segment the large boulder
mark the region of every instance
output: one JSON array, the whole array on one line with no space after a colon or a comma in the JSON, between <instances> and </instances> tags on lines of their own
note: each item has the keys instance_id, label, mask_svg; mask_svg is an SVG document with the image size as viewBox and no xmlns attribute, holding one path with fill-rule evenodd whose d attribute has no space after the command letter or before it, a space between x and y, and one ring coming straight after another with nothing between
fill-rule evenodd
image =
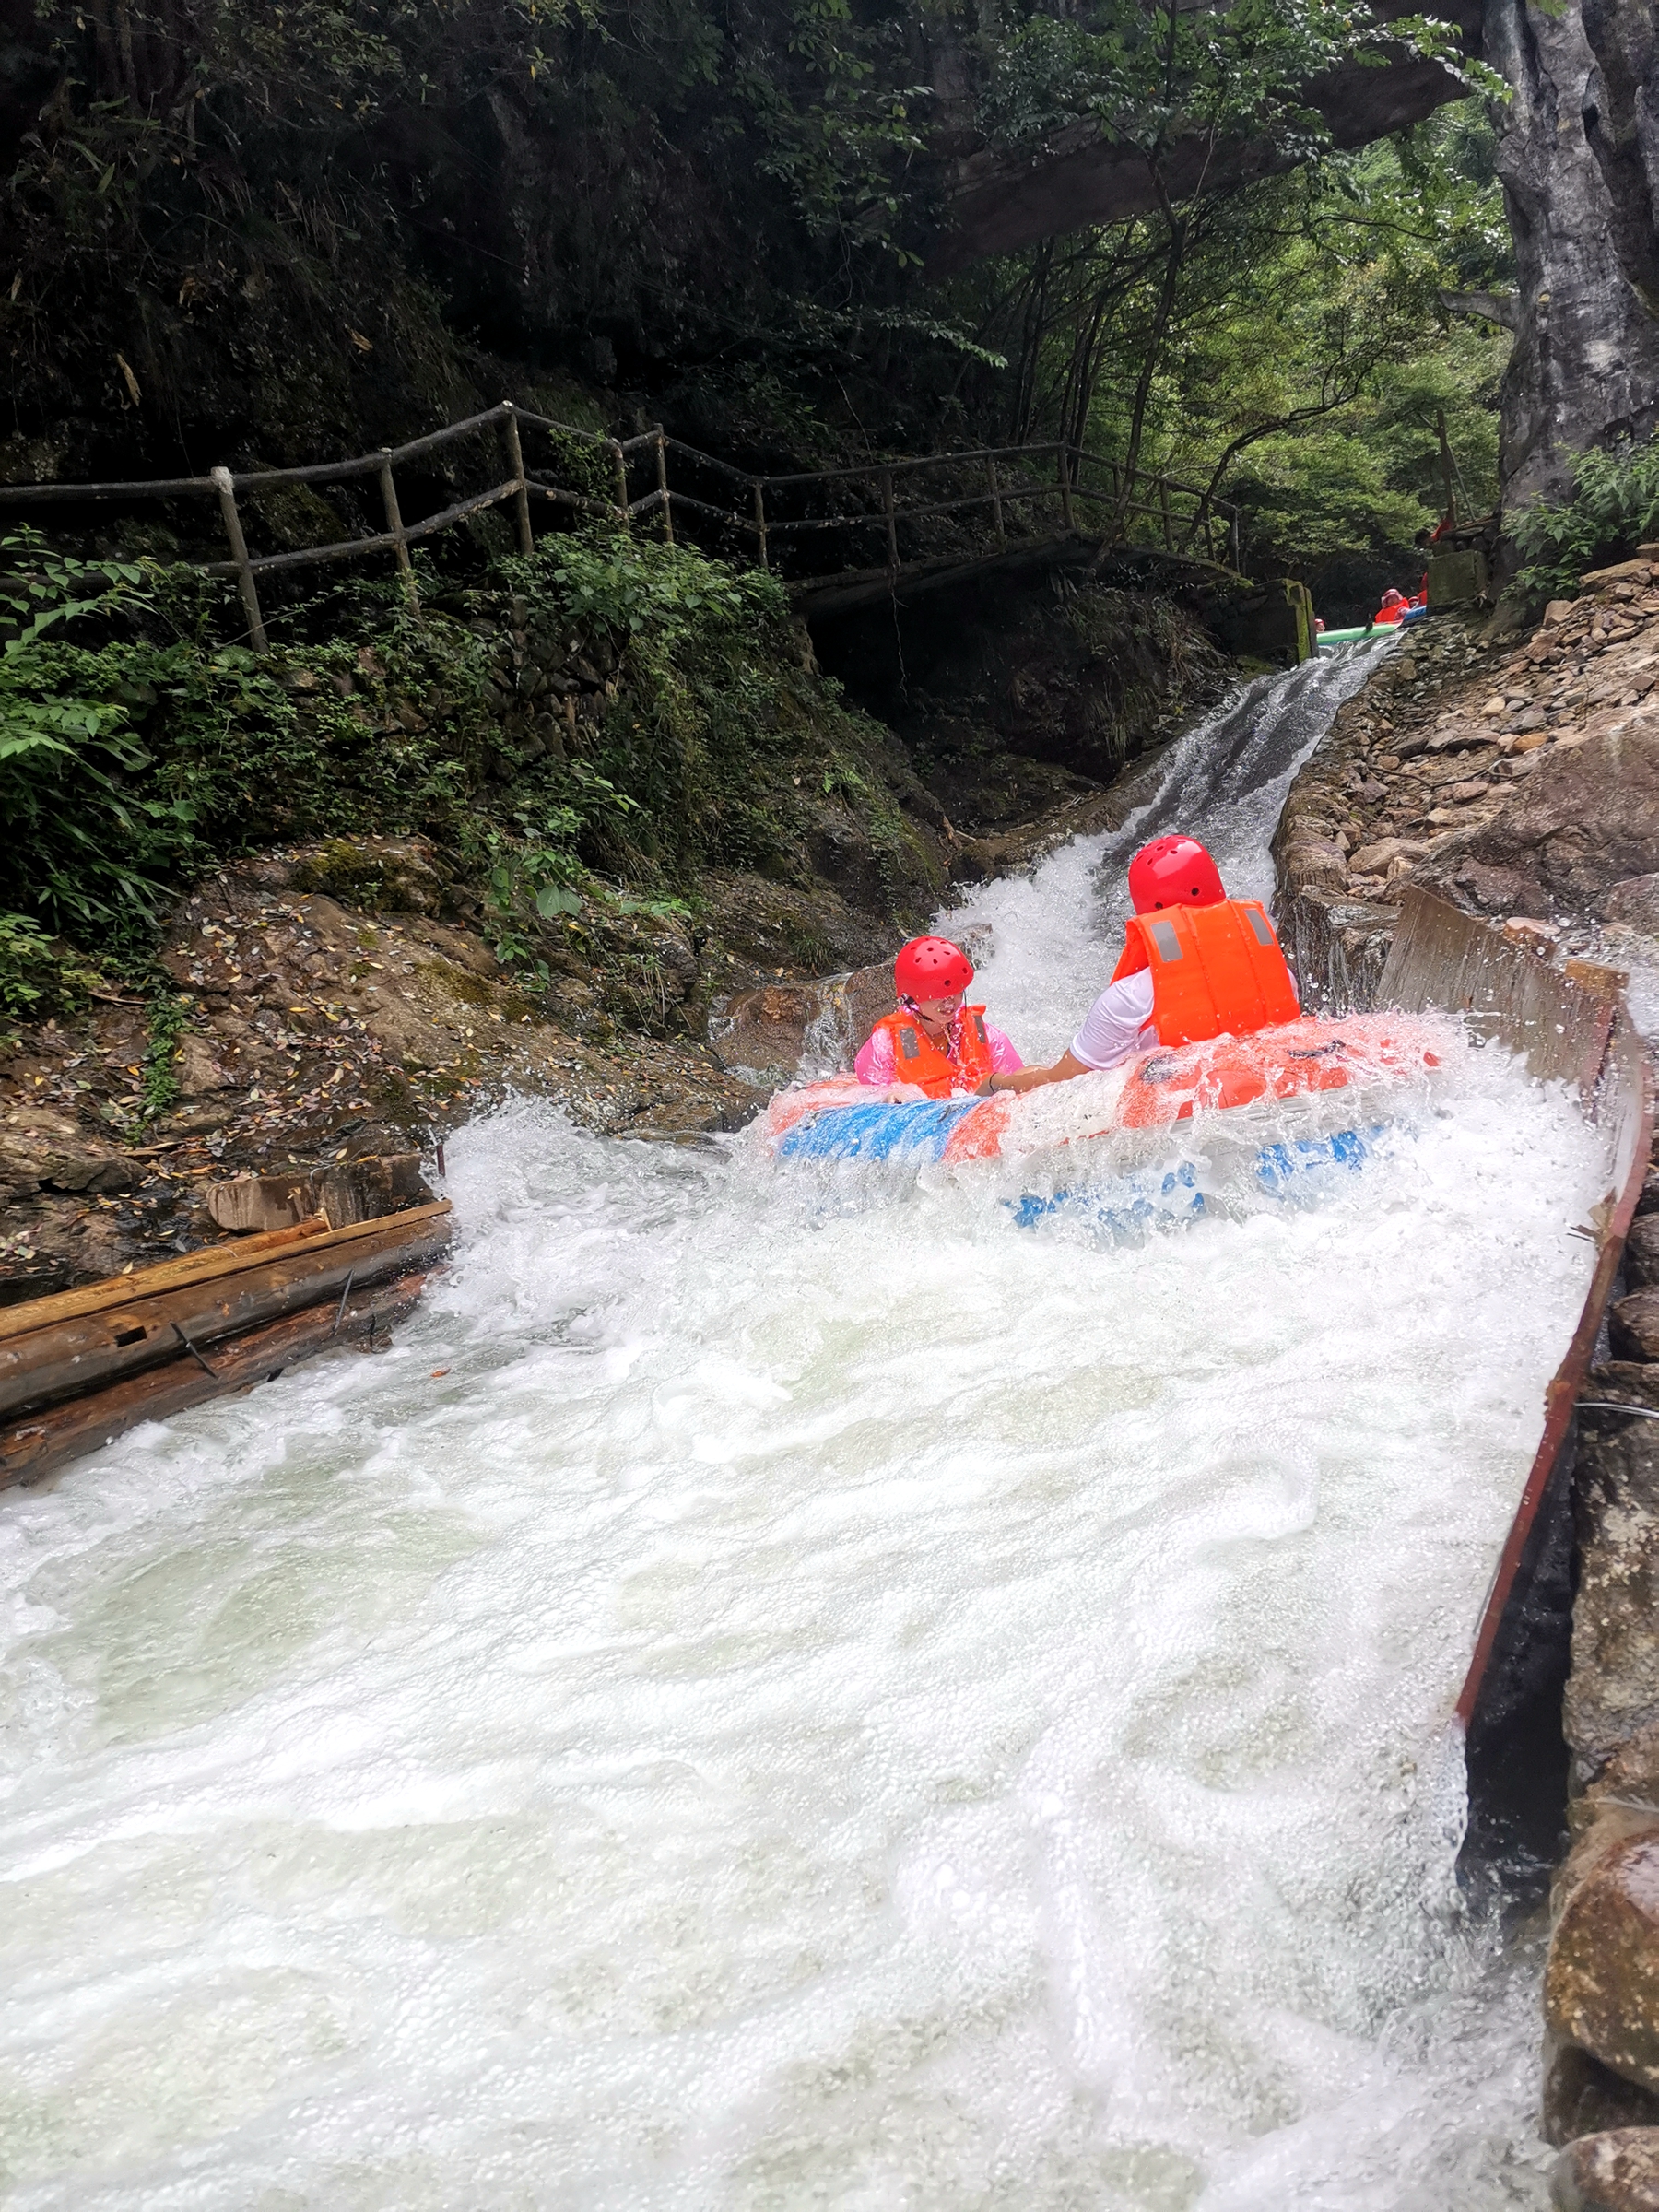
<instances>
[{"instance_id":1,"label":"large boulder","mask_svg":"<svg viewBox=\"0 0 1659 2212\"><path fill-rule=\"evenodd\" d=\"M1601 2065L1649 2093L1659 2094L1659 1817L1632 1815L1612 1822L1610 1841L1592 1833L1587 1865L1570 1888L1555 1923L1546 1971L1545 2006L1549 2033L1594 2057Z\"/></svg>"},{"instance_id":2,"label":"large boulder","mask_svg":"<svg viewBox=\"0 0 1659 2212\"><path fill-rule=\"evenodd\" d=\"M797 1078L850 1071L856 1053L877 1020L894 1008L892 962L884 959L836 975L768 983L719 1001L709 1022L710 1042L723 1065L776 1088ZM989 924L974 924L957 933L957 939L974 961L987 959L994 940Z\"/></svg>"},{"instance_id":3,"label":"large boulder","mask_svg":"<svg viewBox=\"0 0 1659 2212\"><path fill-rule=\"evenodd\" d=\"M1546 2034L1539 2129L1547 2142L1559 2146L1607 2131L1659 2126L1659 2098L1616 2074L1583 2050Z\"/></svg>"},{"instance_id":4,"label":"large boulder","mask_svg":"<svg viewBox=\"0 0 1659 2212\"><path fill-rule=\"evenodd\" d=\"M1632 879L1659 872L1659 707L1644 701L1582 743L1552 747L1498 818L1466 840L1448 871L1463 896L1488 911L1587 919L1606 911L1615 887L1627 891Z\"/></svg>"},{"instance_id":5,"label":"large boulder","mask_svg":"<svg viewBox=\"0 0 1659 2212\"><path fill-rule=\"evenodd\" d=\"M1636 1273L1640 1287L1615 1303L1609 1312L1609 1335L1615 1350L1625 1359L1645 1361L1659 1360L1659 1288L1647 1273L1647 1247L1652 1240L1645 1240L1632 1257L1631 1273Z\"/></svg>"},{"instance_id":6,"label":"large boulder","mask_svg":"<svg viewBox=\"0 0 1659 2212\"><path fill-rule=\"evenodd\" d=\"M1659 133L1653 104L1653 11L1648 0L1566 0L1547 10L1492 0L1482 16L1487 59L1506 79L1513 97L1499 110L1499 166L1516 255L1515 343L1503 383L1502 508L1514 513L1539 494L1556 500L1565 494L1575 452L1624 436L1643 439L1659 422L1659 270L1655 265L1653 178L1659 171Z\"/></svg>"},{"instance_id":7,"label":"large boulder","mask_svg":"<svg viewBox=\"0 0 1659 2212\"><path fill-rule=\"evenodd\" d=\"M74 1117L49 1107L22 1102L0 1117L0 1197L15 1199L41 1190L72 1194L121 1192L136 1182L137 1171L130 1158L108 1141L87 1131Z\"/></svg>"},{"instance_id":8,"label":"large boulder","mask_svg":"<svg viewBox=\"0 0 1659 2212\"><path fill-rule=\"evenodd\" d=\"M879 1017L892 1010L894 1000L891 963L880 962L841 975L763 985L724 1001L710 1022L710 1041L724 1067L746 1072L775 1088L797 1077L850 1070L853 1055Z\"/></svg>"},{"instance_id":9,"label":"large boulder","mask_svg":"<svg viewBox=\"0 0 1659 2212\"><path fill-rule=\"evenodd\" d=\"M1628 2127L1589 2135L1568 2146L1550 2172L1551 2202L1557 2212L1659 2212L1659 2127Z\"/></svg>"},{"instance_id":10,"label":"large boulder","mask_svg":"<svg viewBox=\"0 0 1659 2212\"><path fill-rule=\"evenodd\" d=\"M1635 1288L1644 1288L1659 1283L1659 1214L1640 1216L1633 1223L1626 1244L1625 1267L1627 1277Z\"/></svg>"}]
</instances>

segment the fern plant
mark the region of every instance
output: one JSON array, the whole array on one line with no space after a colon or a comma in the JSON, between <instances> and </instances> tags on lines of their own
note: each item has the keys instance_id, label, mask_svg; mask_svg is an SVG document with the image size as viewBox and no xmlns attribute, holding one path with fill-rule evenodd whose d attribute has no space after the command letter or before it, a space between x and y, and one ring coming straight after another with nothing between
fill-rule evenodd
<instances>
[{"instance_id":1,"label":"fern plant","mask_svg":"<svg viewBox=\"0 0 1659 2212\"><path fill-rule=\"evenodd\" d=\"M1575 462L1571 500L1556 506L1538 501L1524 512L1513 534L1524 561L1520 579L1529 589L1556 596L1575 594L1584 571L1633 555L1639 544L1659 538L1659 437L1640 444L1628 441L1586 451Z\"/></svg>"}]
</instances>

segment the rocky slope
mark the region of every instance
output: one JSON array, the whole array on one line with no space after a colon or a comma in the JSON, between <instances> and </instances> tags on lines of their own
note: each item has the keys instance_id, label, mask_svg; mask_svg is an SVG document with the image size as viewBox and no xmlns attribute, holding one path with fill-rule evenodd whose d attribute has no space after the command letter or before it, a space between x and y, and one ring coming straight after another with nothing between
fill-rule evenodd
<instances>
[{"instance_id":1,"label":"rocky slope","mask_svg":"<svg viewBox=\"0 0 1659 2212\"><path fill-rule=\"evenodd\" d=\"M1276 840L1281 923L1312 998L1345 1006L1379 974L1403 885L1419 881L1468 910L1537 928L1571 950L1659 960L1659 547L1644 557L1587 577L1578 600L1552 603L1538 629L1522 641L1485 637L1473 619L1443 615L1408 631L1364 688L1340 709L1329 735L1292 786Z\"/></svg>"}]
</instances>

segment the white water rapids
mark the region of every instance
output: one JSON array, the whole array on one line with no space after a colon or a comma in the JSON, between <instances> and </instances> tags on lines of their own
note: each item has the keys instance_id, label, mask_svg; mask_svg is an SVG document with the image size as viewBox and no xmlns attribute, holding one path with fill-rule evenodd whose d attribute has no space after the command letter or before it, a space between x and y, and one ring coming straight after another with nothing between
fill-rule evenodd
<instances>
[{"instance_id":1,"label":"white water rapids","mask_svg":"<svg viewBox=\"0 0 1659 2212\"><path fill-rule=\"evenodd\" d=\"M970 1171L866 1193L766 1165L744 1141L698 1151L597 1141L535 1104L489 1116L450 1145L458 1262L385 1357L337 1359L119 1442L45 1490L0 1498L0 2176L18 2212L523 2207L538 2212L1286 2212L1539 2206L1535 1988L1462 1912L1453 1878L1462 1783L1444 1724L1591 1259L1571 1234L1602 1181L1577 1118L1493 1054L1457 1055L1360 1171L1301 1206L1262 1204L1121 1247L1053 1225L1028 1233ZM1265 845L1290 770L1359 673L1351 656L1263 683L1170 763L1163 798L1120 838L1076 847L974 901L997 935L982 978L993 1014L1030 1053L1058 1048L1111 968L1092 871L1174 822L1209 835L1236 890L1267 888Z\"/></svg>"}]
</instances>

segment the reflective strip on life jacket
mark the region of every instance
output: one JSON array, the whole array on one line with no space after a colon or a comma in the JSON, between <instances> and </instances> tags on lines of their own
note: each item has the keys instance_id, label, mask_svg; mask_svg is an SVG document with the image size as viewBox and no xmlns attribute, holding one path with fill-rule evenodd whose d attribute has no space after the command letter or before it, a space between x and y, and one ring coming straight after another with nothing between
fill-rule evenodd
<instances>
[{"instance_id":1,"label":"reflective strip on life jacket","mask_svg":"<svg viewBox=\"0 0 1659 2212\"><path fill-rule=\"evenodd\" d=\"M1243 1035L1297 1018L1300 1011L1294 984L1264 907L1256 900L1226 900L1203 908L1182 906L1128 918L1124 949L1112 980L1149 968L1153 982L1152 1025L1162 1046L1179 1046L1226 1034Z\"/></svg>"},{"instance_id":2,"label":"reflective strip on life jacket","mask_svg":"<svg viewBox=\"0 0 1659 2212\"><path fill-rule=\"evenodd\" d=\"M946 1098L956 1092L978 1090L993 1072L993 1061L981 1006L962 1006L953 1018L950 1026L951 1051L947 1053L934 1043L915 1018L899 1010L874 1025L888 1033L893 1042L896 1079L920 1087L929 1098Z\"/></svg>"}]
</instances>

